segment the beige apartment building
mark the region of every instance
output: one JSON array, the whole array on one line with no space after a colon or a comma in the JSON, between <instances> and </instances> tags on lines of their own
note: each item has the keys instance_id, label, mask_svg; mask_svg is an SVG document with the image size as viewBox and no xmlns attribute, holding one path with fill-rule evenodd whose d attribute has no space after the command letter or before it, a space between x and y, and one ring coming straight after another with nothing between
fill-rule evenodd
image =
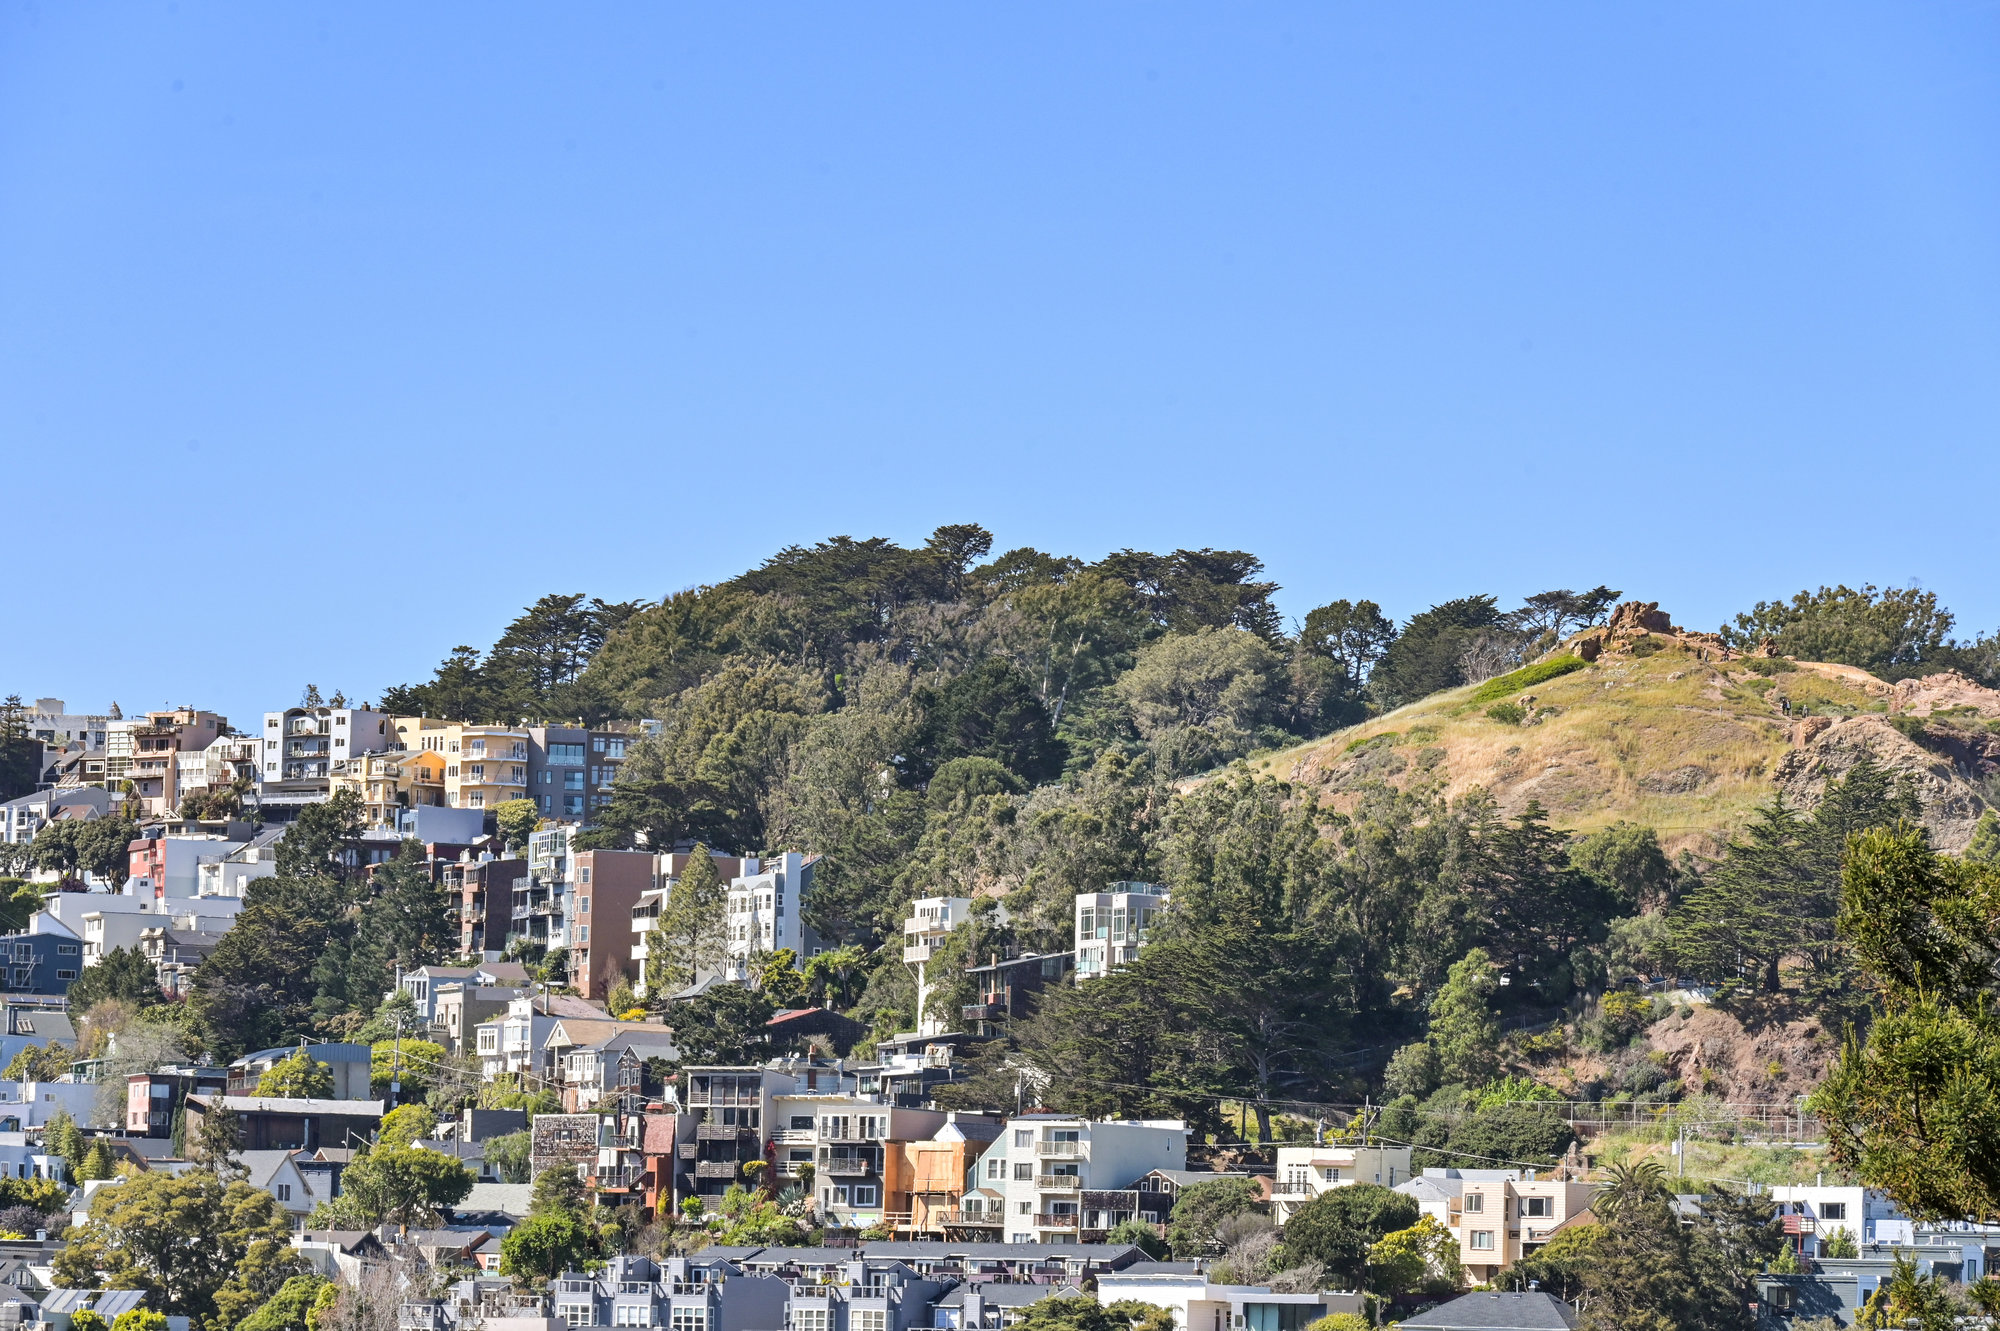
<instances>
[{"instance_id":1,"label":"beige apartment building","mask_svg":"<svg viewBox=\"0 0 2000 1331\"><path fill-rule=\"evenodd\" d=\"M391 722L398 742L405 751L429 751L443 759L443 804L456 808L490 809L503 802L527 797L529 782L529 732L524 728L443 721L432 718L398 717Z\"/></svg>"},{"instance_id":2,"label":"beige apartment building","mask_svg":"<svg viewBox=\"0 0 2000 1331\"><path fill-rule=\"evenodd\" d=\"M365 753L354 757L332 761L329 790L336 795L345 790L355 791L362 799L369 825L395 827L399 810L420 806L438 806L447 804L446 772L448 765L443 755L426 750Z\"/></svg>"},{"instance_id":3,"label":"beige apartment building","mask_svg":"<svg viewBox=\"0 0 2000 1331\"><path fill-rule=\"evenodd\" d=\"M144 816L165 816L175 812L180 800L180 754L203 751L230 731L226 717L189 707L147 713L141 718L107 721L104 746L105 783L114 788L120 781L130 781Z\"/></svg>"},{"instance_id":4,"label":"beige apartment building","mask_svg":"<svg viewBox=\"0 0 2000 1331\"><path fill-rule=\"evenodd\" d=\"M1597 1184L1558 1178L1485 1178L1465 1179L1448 1225L1460 1239L1460 1257L1471 1282L1492 1280L1502 1269L1546 1243L1557 1227L1587 1209L1598 1188Z\"/></svg>"}]
</instances>

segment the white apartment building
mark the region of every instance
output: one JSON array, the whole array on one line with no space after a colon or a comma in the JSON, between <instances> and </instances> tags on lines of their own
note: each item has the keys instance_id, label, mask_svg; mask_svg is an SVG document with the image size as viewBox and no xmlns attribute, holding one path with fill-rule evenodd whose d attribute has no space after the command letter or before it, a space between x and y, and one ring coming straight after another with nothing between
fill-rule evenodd
<instances>
[{"instance_id":1,"label":"white apartment building","mask_svg":"<svg viewBox=\"0 0 2000 1331\"><path fill-rule=\"evenodd\" d=\"M251 881L276 875L275 845L285 830L281 827L261 830L250 842L236 845L227 851L209 851L198 856L196 866L196 895L205 898L243 898Z\"/></svg>"},{"instance_id":2,"label":"white apartment building","mask_svg":"<svg viewBox=\"0 0 2000 1331\"><path fill-rule=\"evenodd\" d=\"M728 894L728 952L739 976L747 973L747 964L754 955L791 947L802 961L822 950L819 939L803 921L801 909L806 895L811 891L814 859L789 850L770 860L743 859L743 873L731 881Z\"/></svg>"},{"instance_id":3,"label":"white apartment building","mask_svg":"<svg viewBox=\"0 0 2000 1331\"><path fill-rule=\"evenodd\" d=\"M1176 1331L1297 1331L1333 1313L1363 1313L1363 1296L1355 1291L1322 1291L1310 1293L1275 1293L1268 1287L1217 1284L1201 1272L1178 1269L1174 1263L1147 1263L1144 1270L1100 1272L1097 1276L1099 1302L1106 1305L1131 1300L1170 1311Z\"/></svg>"},{"instance_id":4,"label":"white apartment building","mask_svg":"<svg viewBox=\"0 0 2000 1331\"><path fill-rule=\"evenodd\" d=\"M1411 1179L1411 1147L1404 1145L1341 1145L1327 1146L1279 1147L1273 1189L1273 1218L1282 1226L1303 1206L1327 1191L1357 1184L1374 1184L1394 1189Z\"/></svg>"},{"instance_id":5,"label":"white apartment building","mask_svg":"<svg viewBox=\"0 0 2000 1331\"><path fill-rule=\"evenodd\" d=\"M87 910L81 917L82 962L85 968L97 964L115 950L141 952L140 939L147 930L168 927L179 931L221 934L232 928L243 904L240 899L220 898L212 901L188 900L155 903L155 911ZM126 899L109 897L112 902Z\"/></svg>"},{"instance_id":6,"label":"white apartment building","mask_svg":"<svg viewBox=\"0 0 2000 1331\"><path fill-rule=\"evenodd\" d=\"M66 701L56 698L37 698L20 718L28 737L59 749L75 743L89 749L103 749L106 743L108 727L113 718L110 714L77 714L68 712Z\"/></svg>"},{"instance_id":7,"label":"white apartment building","mask_svg":"<svg viewBox=\"0 0 2000 1331\"><path fill-rule=\"evenodd\" d=\"M1138 1179L1156 1169L1186 1169L1187 1127L1181 1120L1096 1121L1060 1115L1029 1115L1013 1118L975 1164L975 1184L961 1202L962 1211L991 1213L997 1203L1004 1217L999 1228L1002 1242L1025 1243L1075 1241L1082 1222L1082 1191L1131 1189Z\"/></svg>"},{"instance_id":8,"label":"white apartment building","mask_svg":"<svg viewBox=\"0 0 2000 1331\"><path fill-rule=\"evenodd\" d=\"M323 706L299 707L264 713L259 759L264 803L296 805L324 800L330 795L332 764L337 760L391 748L397 742L387 714L370 710Z\"/></svg>"},{"instance_id":9,"label":"white apartment building","mask_svg":"<svg viewBox=\"0 0 2000 1331\"><path fill-rule=\"evenodd\" d=\"M1075 899L1075 975L1079 984L1135 960L1159 913L1165 909L1169 897L1164 887L1138 882L1116 882L1104 893L1078 893Z\"/></svg>"},{"instance_id":10,"label":"white apartment building","mask_svg":"<svg viewBox=\"0 0 2000 1331\"><path fill-rule=\"evenodd\" d=\"M965 897L931 897L916 900L903 924L904 937L903 960L917 969L917 1035L928 1036L944 1034L952 1025L929 1014L930 985L929 964L936 948L944 942L954 928L969 919L972 901Z\"/></svg>"},{"instance_id":11,"label":"white apartment building","mask_svg":"<svg viewBox=\"0 0 2000 1331\"><path fill-rule=\"evenodd\" d=\"M1816 1256L1835 1230L1846 1229L1859 1247L1872 1243L1911 1243L1914 1225L1886 1193L1858 1186L1773 1185L1769 1193L1787 1233L1797 1235L1800 1248L1807 1256Z\"/></svg>"}]
</instances>

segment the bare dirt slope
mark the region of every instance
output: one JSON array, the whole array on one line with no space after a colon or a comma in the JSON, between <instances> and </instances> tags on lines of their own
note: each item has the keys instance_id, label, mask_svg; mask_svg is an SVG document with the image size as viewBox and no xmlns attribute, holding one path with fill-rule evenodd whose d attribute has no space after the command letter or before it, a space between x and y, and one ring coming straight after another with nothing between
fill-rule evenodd
<instances>
[{"instance_id":1,"label":"bare dirt slope","mask_svg":"<svg viewBox=\"0 0 2000 1331\"><path fill-rule=\"evenodd\" d=\"M1332 806L1350 805L1367 781L1434 784L1455 798L1483 786L1510 816L1535 799L1558 827L1587 832L1623 820L1654 826L1668 850L1714 854L1776 789L1810 809L1828 782L1843 775L1863 752L1915 782L1936 844L1952 852L1964 848L1980 815L2000 798L2000 695L1952 673L1890 685L1857 668L1727 652L1714 636L1675 629L1655 606L1628 602L1606 628L1579 635L1550 654L1588 657L1584 668L1505 696L1526 714L1518 723L1488 716L1493 701L1472 702L1476 685L1441 693L1346 731L1256 760L1259 770L1313 787Z\"/></svg>"}]
</instances>

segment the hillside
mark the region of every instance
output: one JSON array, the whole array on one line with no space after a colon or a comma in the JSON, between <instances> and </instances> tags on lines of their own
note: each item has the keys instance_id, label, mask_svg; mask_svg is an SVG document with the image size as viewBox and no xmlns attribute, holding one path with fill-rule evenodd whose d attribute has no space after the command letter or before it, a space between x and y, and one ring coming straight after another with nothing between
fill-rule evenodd
<instances>
[{"instance_id":1,"label":"hillside","mask_svg":"<svg viewBox=\"0 0 2000 1331\"><path fill-rule=\"evenodd\" d=\"M1777 788L1810 809L1829 778L1839 777L1863 753L1915 781L1933 837L1940 850L1963 850L1980 816L2000 795L2000 693L1950 673L1890 684L1854 667L1727 651L1716 637L1675 628L1655 606L1627 603L1604 628L1572 636L1543 659L1588 658L1572 672L1516 689L1499 680L1442 692L1334 735L1254 759L1257 770L1317 787L1326 803L1342 807L1366 782L1439 783L1453 797L1484 786L1508 815L1537 799L1558 827L1588 832L1622 820L1653 826L1669 852L1714 853ZM1520 708L1521 719L1488 715L1503 702Z\"/></svg>"}]
</instances>

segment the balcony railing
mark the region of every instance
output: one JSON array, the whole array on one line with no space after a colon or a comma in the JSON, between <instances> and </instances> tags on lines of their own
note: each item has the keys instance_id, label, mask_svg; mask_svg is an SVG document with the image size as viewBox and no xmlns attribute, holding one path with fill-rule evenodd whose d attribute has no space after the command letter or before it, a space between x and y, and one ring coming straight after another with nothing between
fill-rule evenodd
<instances>
[{"instance_id":1,"label":"balcony railing","mask_svg":"<svg viewBox=\"0 0 2000 1331\"><path fill-rule=\"evenodd\" d=\"M1037 1228L1073 1230L1079 1228L1080 1218L1079 1213L1039 1213L1034 1216L1034 1223Z\"/></svg>"},{"instance_id":2,"label":"balcony railing","mask_svg":"<svg viewBox=\"0 0 2000 1331\"><path fill-rule=\"evenodd\" d=\"M1004 1010L1000 1004L982 1003L961 1006L962 1021L984 1021L997 1019L1004 1015Z\"/></svg>"},{"instance_id":3,"label":"balcony railing","mask_svg":"<svg viewBox=\"0 0 2000 1331\"><path fill-rule=\"evenodd\" d=\"M782 1146L808 1146L816 1144L816 1133L810 1129L781 1129L772 1133L772 1139L775 1144Z\"/></svg>"},{"instance_id":4,"label":"balcony railing","mask_svg":"<svg viewBox=\"0 0 2000 1331\"><path fill-rule=\"evenodd\" d=\"M868 1158L846 1157L835 1157L824 1162L822 1168L827 1175L833 1177L851 1177L864 1176L873 1172L875 1168L874 1160Z\"/></svg>"},{"instance_id":5,"label":"balcony railing","mask_svg":"<svg viewBox=\"0 0 2000 1331\"><path fill-rule=\"evenodd\" d=\"M1275 1183L1272 1187L1273 1196L1309 1196L1313 1194L1314 1190L1310 1182L1303 1180L1286 1180Z\"/></svg>"},{"instance_id":6,"label":"balcony railing","mask_svg":"<svg viewBox=\"0 0 2000 1331\"><path fill-rule=\"evenodd\" d=\"M676 1150L680 1159L692 1161L697 1158L699 1151L698 1143L691 1142L677 1144Z\"/></svg>"},{"instance_id":7,"label":"balcony railing","mask_svg":"<svg viewBox=\"0 0 2000 1331\"><path fill-rule=\"evenodd\" d=\"M927 941L914 944L906 945L903 949L903 961L910 964L925 963L932 959L935 945Z\"/></svg>"},{"instance_id":8,"label":"balcony railing","mask_svg":"<svg viewBox=\"0 0 2000 1331\"><path fill-rule=\"evenodd\" d=\"M1036 1155L1045 1158L1086 1158L1088 1154L1088 1143L1081 1141L1057 1141L1043 1140L1036 1143Z\"/></svg>"},{"instance_id":9,"label":"balcony railing","mask_svg":"<svg viewBox=\"0 0 2000 1331\"><path fill-rule=\"evenodd\" d=\"M696 1125L696 1136L698 1140L732 1140L754 1131L748 1127L743 1125L730 1125L718 1123L704 1122Z\"/></svg>"},{"instance_id":10,"label":"balcony railing","mask_svg":"<svg viewBox=\"0 0 2000 1331\"><path fill-rule=\"evenodd\" d=\"M735 1179L740 1171L740 1162L730 1161L700 1160L696 1162L694 1171L696 1178L708 1178Z\"/></svg>"},{"instance_id":11,"label":"balcony railing","mask_svg":"<svg viewBox=\"0 0 2000 1331\"><path fill-rule=\"evenodd\" d=\"M967 1211L956 1208L930 1212L930 1219L939 1226L965 1226L1003 1228L1004 1216L1000 1211Z\"/></svg>"},{"instance_id":12,"label":"balcony railing","mask_svg":"<svg viewBox=\"0 0 2000 1331\"><path fill-rule=\"evenodd\" d=\"M1039 1175L1036 1179L1036 1189L1043 1191L1079 1191L1081 1186L1080 1176L1072 1174Z\"/></svg>"}]
</instances>

